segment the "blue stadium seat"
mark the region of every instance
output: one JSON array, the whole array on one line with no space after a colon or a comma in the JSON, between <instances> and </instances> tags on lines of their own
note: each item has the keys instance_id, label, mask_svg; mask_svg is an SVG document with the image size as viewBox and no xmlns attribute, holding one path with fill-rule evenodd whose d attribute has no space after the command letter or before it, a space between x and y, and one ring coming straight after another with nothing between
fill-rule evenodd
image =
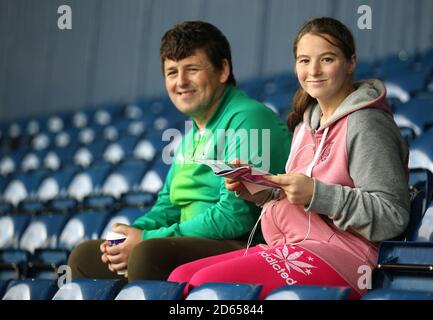
<instances>
[{"instance_id":1,"label":"blue stadium seat","mask_svg":"<svg viewBox=\"0 0 433 320\"><path fill-rule=\"evenodd\" d=\"M38 151L45 150L54 146L55 134L56 133L46 132L40 132L32 139L31 144L31 149L35 151Z\"/></svg>"},{"instance_id":2,"label":"blue stadium seat","mask_svg":"<svg viewBox=\"0 0 433 320\"><path fill-rule=\"evenodd\" d=\"M65 196L70 183L78 171L78 167L70 166L72 167L66 167L62 169L48 175L44 178L39 187L37 193L38 198L43 201L47 201L55 198L59 196Z\"/></svg>"},{"instance_id":3,"label":"blue stadium seat","mask_svg":"<svg viewBox=\"0 0 433 320\"><path fill-rule=\"evenodd\" d=\"M103 159L107 162L115 164L128 157L130 157L136 144L138 140L138 137L132 136L125 136L120 138L116 141L109 144L106 148L103 154Z\"/></svg>"},{"instance_id":4,"label":"blue stadium seat","mask_svg":"<svg viewBox=\"0 0 433 320\"><path fill-rule=\"evenodd\" d=\"M151 121L146 121L146 119L142 119L144 120L131 121L128 126L126 131L125 134L139 138L143 137L149 125L145 123Z\"/></svg>"},{"instance_id":5,"label":"blue stadium seat","mask_svg":"<svg viewBox=\"0 0 433 320\"><path fill-rule=\"evenodd\" d=\"M28 214L22 214L16 213L14 214L7 214L3 216L0 216L0 249L5 249L12 248L17 249L19 246L19 240L23 232L27 226L32 216Z\"/></svg>"},{"instance_id":6,"label":"blue stadium seat","mask_svg":"<svg viewBox=\"0 0 433 320\"><path fill-rule=\"evenodd\" d=\"M17 205L21 201L28 197L34 197L40 184L42 180L47 174L47 170L38 170L27 173L17 173L5 189L3 195L4 199L12 204Z\"/></svg>"},{"instance_id":7,"label":"blue stadium seat","mask_svg":"<svg viewBox=\"0 0 433 320\"><path fill-rule=\"evenodd\" d=\"M298 80L293 73L284 71L285 72L278 73L273 75L268 78L264 79L264 84L262 88L262 93L261 91L262 96L276 95L277 94L290 92L293 95L299 85Z\"/></svg>"},{"instance_id":8,"label":"blue stadium seat","mask_svg":"<svg viewBox=\"0 0 433 320\"><path fill-rule=\"evenodd\" d=\"M141 108L139 104L132 103L125 106L124 105L123 113L123 117L127 119L133 120L137 120L141 119L144 115L145 112L143 108Z\"/></svg>"},{"instance_id":9,"label":"blue stadium seat","mask_svg":"<svg viewBox=\"0 0 433 320\"><path fill-rule=\"evenodd\" d=\"M41 129L42 132L58 133L61 132L64 128L66 123L69 121L67 112L63 114L54 114L48 117L48 118L45 123L45 127L44 125Z\"/></svg>"},{"instance_id":10,"label":"blue stadium seat","mask_svg":"<svg viewBox=\"0 0 433 320\"><path fill-rule=\"evenodd\" d=\"M346 300L350 294L351 288L347 287L337 287L315 286L299 286L295 285L293 286L283 286L276 289L271 292L266 296L265 300Z\"/></svg>"},{"instance_id":11,"label":"blue stadium seat","mask_svg":"<svg viewBox=\"0 0 433 320\"><path fill-rule=\"evenodd\" d=\"M10 282L6 291L2 299L5 300L50 300L58 289L55 281L42 279L25 279L21 280L15 280Z\"/></svg>"},{"instance_id":12,"label":"blue stadium seat","mask_svg":"<svg viewBox=\"0 0 433 320\"><path fill-rule=\"evenodd\" d=\"M0 160L0 174L4 176L6 176L19 170L19 166L23 158L27 153L29 151L22 149L20 150L14 150L14 151L4 155Z\"/></svg>"},{"instance_id":13,"label":"blue stadium seat","mask_svg":"<svg viewBox=\"0 0 433 320\"><path fill-rule=\"evenodd\" d=\"M95 110L81 110L79 111L74 113L71 118L72 122L72 126L79 129L83 129L87 127L89 124L93 115L95 112Z\"/></svg>"},{"instance_id":14,"label":"blue stadium seat","mask_svg":"<svg viewBox=\"0 0 433 320\"><path fill-rule=\"evenodd\" d=\"M277 114L280 115L286 115L291 109L292 101L294 93L291 93L283 92L278 94L270 96L265 96L262 100L262 102Z\"/></svg>"},{"instance_id":15,"label":"blue stadium seat","mask_svg":"<svg viewBox=\"0 0 433 320\"><path fill-rule=\"evenodd\" d=\"M74 164L73 157L78 147L78 142L72 142L69 146L62 148L58 147L49 149L44 158L43 159L43 165L44 167L53 171L56 171L63 167L72 165Z\"/></svg>"},{"instance_id":16,"label":"blue stadium seat","mask_svg":"<svg viewBox=\"0 0 433 320\"><path fill-rule=\"evenodd\" d=\"M433 242L433 202L432 202L422 218L419 222L409 238L412 241L428 241Z\"/></svg>"},{"instance_id":17,"label":"blue stadium seat","mask_svg":"<svg viewBox=\"0 0 433 320\"><path fill-rule=\"evenodd\" d=\"M385 78L385 83L388 89L390 86L390 84L394 85L400 88L406 92L411 97L424 90L425 90L426 85L428 77L428 73L424 70L419 72L414 71L407 73L398 74L391 76ZM391 94L387 94L387 97L392 97L392 91ZM407 101L404 100L399 100L403 103Z\"/></svg>"},{"instance_id":18,"label":"blue stadium seat","mask_svg":"<svg viewBox=\"0 0 433 320\"><path fill-rule=\"evenodd\" d=\"M423 204L423 214L427 209L428 205L433 198L433 173L427 169L421 168L413 168L409 170L409 185L419 190L424 190L426 196L425 200Z\"/></svg>"},{"instance_id":19,"label":"blue stadium seat","mask_svg":"<svg viewBox=\"0 0 433 320\"><path fill-rule=\"evenodd\" d=\"M377 268L373 271L373 278L372 285L373 289L383 288L386 289L399 290L422 291L433 292L433 279L432 275L433 265L433 242L385 241L380 244Z\"/></svg>"},{"instance_id":20,"label":"blue stadium seat","mask_svg":"<svg viewBox=\"0 0 433 320\"><path fill-rule=\"evenodd\" d=\"M2 298L3 297L6 290L9 284L10 280L0 280L0 298Z\"/></svg>"},{"instance_id":21,"label":"blue stadium seat","mask_svg":"<svg viewBox=\"0 0 433 320\"><path fill-rule=\"evenodd\" d=\"M58 243L58 237L69 217L68 215L55 213L47 213L32 218L29 224L21 236L19 248L27 251L33 253L35 249L46 248L56 248Z\"/></svg>"},{"instance_id":22,"label":"blue stadium seat","mask_svg":"<svg viewBox=\"0 0 433 320\"><path fill-rule=\"evenodd\" d=\"M62 198L57 198L50 200L45 203L45 207L47 211L53 212L57 212L67 214L77 210L78 204L79 204L77 200L72 198L66 197L60 197Z\"/></svg>"},{"instance_id":23,"label":"blue stadium seat","mask_svg":"<svg viewBox=\"0 0 433 320\"><path fill-rule=\"evenodd\" d=\"M2 195L5 188L9 183L11 178L11 176L7 177L2 175L0 175L0 194ZM0 213L2 213L5 211L0 211Z\"/></svg>"},{"instance_id":24,"label":"blue stadium seat","mask_svg":"<svg viewBox=\"0 0 433 320\"><path fill-rule=\"evenodd\" d=\"M85 127L86 128L82 128L78 133L78 140L79 144L84 145L88 145L95 141L96 137L98 137L100 133L101 129L102 128L98 128L92 127L91 128Z\"/></svg>"},{"instance_id":25,"label":"blue stadium seat","mask_svg":"<svg viewBox=\"0 0 433 320\"><path fill-rule=\"evenodd\" d=\"M402 290L380 289L376 289L371 291L365 295L360 299L365 300L433 300L433 292L416 291Z\"/></svg>"},{"instance_id":26,"label":"blue stadium seat","mask_svg":"<svg viewBox=\"0 0 433 320\"><path fill-rule=\"evenodd\" d=\"M0 250L0 265L2 270L0 273L1 278L13 278L26 277L28 270L28 264L31 260L31 255L34 253L36 249L52 249L57 248L58 237L69 216L62 214L41 214L43 215L33 217L30 221L27 227L21 236L18 249L10 249Z\"/></svg>"},{"instance_id":27,"label":"blue stadium seat","mask_svg":"<svg viewBox=\"0 0 433 320\"><path fill-rule=\"evenodd\" d=\"M245 284L233 283L216 283L208 282L210 283L205 283L195 288L187 295L186 300L258 300L262 285Z\"/></svg>"},{"instance_id":28,"label":"blue stadium seat","mask_svg":"<svg viewBox=\"0 0 433 320\"><path fill-rule=\"evenodd\" d=\"M98 162L102 157L103 152L108 144L108 141L104 139L98 139L87 145L79 147L75 152L73 157L74 161L74 164L79 165L83 167L88 167L92 164Z\"/></svg>"},{"instance_id":29,"label":"blue stadium seat","mask_svg":"<svg viewBox=\"0 0 433 320\"><path fill-rule=\"evenodd\" d=\"M28 197L23 200L17 205L18 211L23 213L35 215L39 214L45 211L45 205L43 201L38 199L34 197Z\"/></svg>"},{"instance_id":30,"label":"blue stadium seat","mask_svg":"<svg viewBox=\"0 0 433 320\"><path fill-rule=\"evenodd\" d=\"M109 218L109 212L82 211L74 214L66 224L60 234L57 248L62 249L71 250L82 241L94 239L98 239L104 227L107 223Z\"/></svg>"},{"instance_id":31,"label":"blue stadium seat","mask_svg":"<svg viewBox=\"0 0 433 320\"><path fill-rule=\"evenodd\" d=\"M82 171L77 173L73 178L68 188L67 192L69 196L80 201L85 197L93 193L97 193L101 191L102 186L112 168L112 166L107 163L97 163Z\"/></svg>"},{"instance_id":32,"label":"blue stadium seat","mask_svg":"<svg viewBox=\"0 0 433 320\"><path fill-rule=\"evenodd\" d=\"M422 69L431 70L433 70L433 49L430 49L422 54L419 60L419 63Z\"/></svg>"},{"instance_id":33,"label":"blue stadium seat","mask_svg":"<svg viewBox=\"0 0 433 320\"><path fill-rule=\"evenodd\" d=\"M49 249L36 249L31 257L30 256L27 262L26 278L43 279L56 280L58 277L59 266L66 265L70 252L69 250L55 249Z\"/></svg>"},{"instance_id":34,"label":"blue stadium seat","mask_svg":"<svg viewBox=\"0 0 433 320\"><path fill-rule=\"evenodd\" d=\"M416 136L415 131L411 128L409 127L399 126L400 133L402 137L406 142L409 147L415 138Z\"/></svg>"},{"instance_id":35,"label":"blue stadium seat","mask_svg":"<svg viewBox=\"0 0 433 320\"><path fill-rule=\"evenodd\" d=\"M22 159L20 165L21 171L24 172L35 170L40 168L42 164L42 161L46 154L48 150L46 148L45 150L33 151L28 152Z\"/></svg>"},{"instance_id":36,"label":"blue stadium seat","mask_svg":"<svg viewBox=\"0 0 433 320\"><path fill-rule=\"evenodd\" d=\"M157 194L148 192L142 191L129 191L131 192L124 193L120 199L119 201L121 206L124 207L147 208L153 205L156 200L156 195Z\"/></svg>"},{"instance_id":37,"label":"blue stadium seat","mask_svg":"<svg viewBox=\"0 0 433 320\"><path fill-rule=\"evenodd\" d=\"M427 126L431 125L433 122L433 98L429 97L421 97L417 98L414 98L409 101L398 106L394 108L394 118L398 126L403 127L407 127L412 128L417 136L421 134L425 131Z\"/></svg>"},{"instance_id":38,"label":"blue stadium seat","mask_svg":"<svg viewBox=\"0 0 433 320\"><path fill-rule=\"evenodd\" d=\"M357 64L355 74L355 79L358 80L373 78L375 77L375 72L376 66L375 62L365 61L358 61Z\"/></svg>"},{"instance_id":39,"label":"blue stadium seat","mask_svg":"<svg viewBox=\"0 0 433 320\"><path fill-rule=\"evenodd\" d=\"M53 297L53 300L113 300L116 296L122 284L121 280L91 279L75 279L70 283L63 285L65 286L60 287Z\"/></svg>"},{"instance_id":40,"label":"blue stadium seat","mask_svg":"<svg viewBox=\"0 0 433 320\"><path fill-rule=\"evenodd\" d=\"M415 60L415 56L410 56L405 52L400 52L397 54L393 54L389 55L383 59L382 63L380 63L378 72L381 77L386 78L396 75L407 74L413 73L414 69Z\"/></svg>"},{"instance_id":41,"label":"blue stadium seat","mask_svg":"<svg viewBox=\"0 0 433 320\"><path fill-rule=\"evenodd\" d=\"M6 215L11 213L15 211L15 209L14 207L11 203L0 200L0 216L2 215Z\"/></svg>"},{"instance_id":42,"label":"blue stadium seat","mask_svg":"<svg viewBox=\"0 0 433 320\"><path fill-rule=\"evenodd\" d=\"M110 211L115 209L119 207L119 205L114 197L110 195L100 194L92 194L87 196L86 196L81 203L81 207L85 210L101 211Z\"/></svg>"},{"instance_id":43,"label":"blue stadium seat","mask_svg":"<svg viewBox=\"0 0 433 320\"><path fill-rule=\"evenodd\" d=\"M160 133L152 132L147 135L138 142L134 149L133 153L133 157L138 159L142 159L148 162L154 160L158 152L162 151L164 144Z\"/></svg>"},{"instance_id":44,"label":"blue stadium seat","mask_svg":"<svg viewBox=\"0 0 433 320\"><path fill-rule=\"evenodd\" d=\"M252 79L239 83L238 88L239 89L243 91L249 96L255 99L259 99L261 98L265 82L263 79L255 78L257 79Z\"/></svg>"},{"instance_id":45,"label":"blue stadium seat","mask_svg":"<svg viewBox=\"0 0 433 320\"><path fill-rule=\"evenodd\" d=\"M164 163L162 159L160 159L154 163L145 175L142 180L140 184L140 190L148 192L155 193L159 192L163 185L168 172L170 168L170 166Z\"/></svg>"},{"instance_id":46,"label":"blue stadium seat","mask_svg":"<svg viewBox=\"0 0 433 320\"><path fill-rule=\"evenodd\" d=\"M130 190L137 190L140 182L148 167L148 162L138 159L128 159L120 163L111 173L106 180L102 188L103 193L111 195L117 198L121 197L121 194Z\"/></svg>"},{"instance_id":47,"label":"blue stadium seat","mask_svg":"<svg viewBox=\"0 0 433 320\"><path fill-rule=\"evenodd\" d=\"M410 147L409 160L409 168L423 168L427 169L431 172L433 172L433 131L424 133L415 139L412 143Z\"/></svg>"},{"instance_id":48,"label":"blue stadium seat","mask_svg":"<svg viewBox=\"0 0 433 320\"><path fill-rule=\"evenodd\" d=\"M23 250L11 249L4 249L0 251L0 279L4 280L24 278L26 276L28 267L27 264L31 256L29 252Z\"/></svg>"},{"instance_id":49,"label":"blue stadium seat","mask_svg":"<svg viewBox=\"0 0 433 320\"><path fill-rule=\"evenodd\" d=\"M109 220L101 234L101 239L105 239L108 232L113 230L112 229L112 228L115 223L119 223L127 225L131 225L137 218L145 214L149 210L147 209L143 209L135 207L129 207L121 209L113 214L110 220Z\"/></svg>"},{"instance_id":50,"label":"blue stadium seat","mask_svg":"<svg viewBox=\"0 0 433 320\"><path fill-rule=\"evenodd\" d=\"M404 233L398 237L392 240L399 240L412 239L424 214L425 210L424 206L426 198L425 192L424 190L420 190L413 189L415 190L411 190L410 216L409 223Z\"/></svg>"},{"instance_id":51,"label":"blue stadium seat","mask_svg":"<svg viewBox=\"0 0 433 320\"><path fill-rule=\"evenodd\" d=\"M183 291L186 283L181 283L165 281L154 281L150 280L144 281L137 281L131 282L124 286L118 294L114 300L181 300L183 297Z\"/></svg>"}]
</instances>

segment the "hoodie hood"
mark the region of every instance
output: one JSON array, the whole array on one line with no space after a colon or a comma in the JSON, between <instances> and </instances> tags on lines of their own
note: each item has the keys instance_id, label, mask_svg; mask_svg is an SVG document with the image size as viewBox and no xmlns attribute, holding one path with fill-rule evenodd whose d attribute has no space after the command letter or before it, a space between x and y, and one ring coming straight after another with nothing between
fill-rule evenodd
<instances>
[{"instance_id":1,"label":"hoodie hood","mask_svg":"<svg viewBox=\"0 0 433 320\"><path fill-rule=\"evenodd\" d=\"M322 130L329 126L340 119L358 110L366 108L378 108L392 115L390 108L386 100L386 88L383 82L377 79L372 79L353 83L356 90L346 97L346 98L336 110L332 116L319 128L320 120L322 113L318 103L316 103L309 107L304 114L304 121L309 128L318 128Z\"/></svg>"}]
</instances>

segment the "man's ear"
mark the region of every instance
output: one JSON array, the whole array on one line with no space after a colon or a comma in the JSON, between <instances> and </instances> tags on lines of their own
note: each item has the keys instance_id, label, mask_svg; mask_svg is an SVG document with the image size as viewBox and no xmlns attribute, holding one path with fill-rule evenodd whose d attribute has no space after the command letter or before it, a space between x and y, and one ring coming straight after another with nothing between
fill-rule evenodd
<instances>
[{"instance_id":1,"label":"man's ear","mask_svg":"<svg viewBox=\"0 0 433 320\"><path fill-rule=\"evenodd\" d=\"M229 63L227 59L223 59L222 63L222 67L220 71L220 75L219 79L220 83L225 83L227 82L230 75L230 68Z\"/></svg>"}]
</instances>

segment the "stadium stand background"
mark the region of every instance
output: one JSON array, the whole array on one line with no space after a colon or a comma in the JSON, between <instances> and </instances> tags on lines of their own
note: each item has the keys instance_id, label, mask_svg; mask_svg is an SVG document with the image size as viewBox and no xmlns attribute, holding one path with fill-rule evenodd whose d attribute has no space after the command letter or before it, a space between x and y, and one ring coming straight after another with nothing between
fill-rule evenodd
<instances>
[{"instance_id":1,"label":"stadium stand background","mask_svg":"<svg viewBox=\"0 0 433 320\"><path fill-rule=\"evenodd\" d=\"M358 46L358 78L379 77L385 80L396 121L411 149L409 185L412 191L411 223L405 235L381 244L378 268L373 277L373 289L364 299L433 299L433 202L433 19L433 2L428 0L337 1L231 0L205 1L196 0L62 1L0 0L0 239L0 298L9 299L180 299L184 284L148 281L132 283L122 288L117 281L82 280L73 282L67 290L59 290L56 281L58 267L65 263L71 248L84 239L102 238L114 222L128 223L146 212L153 202L167 171L167 165L162 162L161 155L167 143L160 138L165 128L183 129L185 117L177 112L165 95L159 60L159 42L163 33L177 21L202 19L215 23L228 37L232 46L235 73L240 87L275 110L284 119L297 84L293 74L291 46L293 38L302 22L310 17L329 15L342 20L353 30ZM232 284L207 284L202 288L196 288L187 299L257 299L262 285ZM268 299L347 299L348 288L310 287L277 288ZM64 3L72 7L72 30L59 30L57 8ZM360 5L369 5L372 10L372 30L360 30L357 26Z\"/></svg>"}]
</instances>

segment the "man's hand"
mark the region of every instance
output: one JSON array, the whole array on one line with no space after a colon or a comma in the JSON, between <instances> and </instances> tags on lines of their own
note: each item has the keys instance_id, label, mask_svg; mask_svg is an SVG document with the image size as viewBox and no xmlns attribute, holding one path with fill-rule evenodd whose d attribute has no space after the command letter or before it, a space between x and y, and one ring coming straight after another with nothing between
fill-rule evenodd
<instances>
[{"instance_id":1,"label":"man's hand","mask_svg":"<svg viewBox=\"0 0 433 320\"><path fill-rule=\"evenodd\" d=\"M232 191L239 191L244 188L243 184L239 181L234 180L229 178L224 178L225 182L226 189ZM244 164L246 163L240 160L241 159L236 158L230 163L238 167L242 164Z\"/></svg>"},{"instance_id":2,"label":"man's hand","mask_svg":"<svg viewBox=\"0 0 433 320\"><path fill-rule=\"evenodd\" d=\"M142 230L135 228L122 224L115 224L112 229L113 232L124 234L126 237L125 241L117 245L109 247L107 240L101 244L100 249L102 253L102 257L101 258L104 263L108 263L109 270L113 272L126 269L129 256L132 250L142 239Z\"/></svg>"},{"instance_id":3,"label":"man's hand","mask_svg":"<svg viewBox=\"0 0 433 320\"><path fill-rule=\"evenodd\" d=\"M299 173L288 173L284 174L279 174L275 176L266 176L265 178L280 185L285 193L287 198L290 203L295 204L309 205L312 199L314 188L314 180L306 175Z\"/></svg>"}]
</instances>

